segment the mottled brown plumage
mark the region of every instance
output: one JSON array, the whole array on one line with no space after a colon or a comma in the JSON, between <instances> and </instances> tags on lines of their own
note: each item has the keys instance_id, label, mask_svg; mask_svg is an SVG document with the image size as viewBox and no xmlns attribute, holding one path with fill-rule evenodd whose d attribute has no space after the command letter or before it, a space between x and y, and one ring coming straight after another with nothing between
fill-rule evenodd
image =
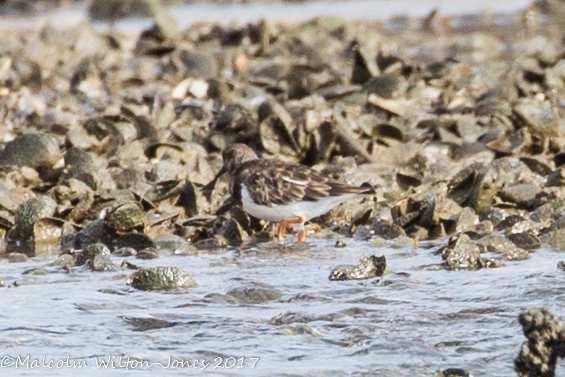
<instances>
[{"instance_id":1,"label":"mottled brown plumage","mask_svg":"<svg viewBox=\"0 0 565 377\"><path fill-rule=\"evenodd\" d=\"M259 159L253 150L242 144L234 144L223 151L224 168L230 176L230 191L237 203L241 205L245 211L257 217L275 221L282 221L281 226L292 223L303 223L307 220L325 213L341 202L353 197L371 195L376 191L368 183L358 187L329 178L325 177L315 170L303 165L286 163L279 160ZM283 234L284 230L279 229L279 237Z\"/></svg>"},{"instance_id":2,"label":"mottled brown plumage","mask_svg":"<svg viewBox=\"0 0 565 377\"><path fill-rule=\"evenodd\" d=\"M230 177L230 191L239 204L241 203L241 183L248 187L252 199L258 204L267 206L278 205L283 205L298 201L316 201L329 196L338 196L349 194L369 195L376 193L370 185L355 186L325 177L315 170L303 165L286 163L279 160L259 159L253 150L242 144L235 144L224 151L223 155L225 167Z\"/></svg>"}]
</instances>

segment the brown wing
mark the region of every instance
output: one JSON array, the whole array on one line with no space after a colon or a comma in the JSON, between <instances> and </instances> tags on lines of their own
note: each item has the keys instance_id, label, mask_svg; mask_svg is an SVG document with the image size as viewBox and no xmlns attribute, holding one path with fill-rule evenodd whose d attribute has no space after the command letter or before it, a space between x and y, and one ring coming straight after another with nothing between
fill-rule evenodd
<instances>
[{"instance_id":1,"label":"brown wing","mask_svg":"<svg viewBox=\"0 0 565 377\"><path fill-rule=\"evenodd\" d=\"M367 188L354 186L324 177L319 172L302 165L292 164L288 164L278 161L271 161L266 164L256 164L250 173L245 179L245 183L249 190L251 198L257 203L269 206L273 205L283 205L302 200L309 201L316 201L322 198L330 196L335 196L352 193L367 194Z\"/></svg>"}]
</instances>

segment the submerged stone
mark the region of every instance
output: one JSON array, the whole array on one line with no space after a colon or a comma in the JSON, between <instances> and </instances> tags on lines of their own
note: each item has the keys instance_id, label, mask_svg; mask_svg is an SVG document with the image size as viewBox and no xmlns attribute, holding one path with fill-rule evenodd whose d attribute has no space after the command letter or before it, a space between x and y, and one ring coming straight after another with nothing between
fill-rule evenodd
<instances>
[{"instance_id":1,"label":"submerged stone","mask_svg":"<svg viewBox=\"0 0 565 377\"><path fill-rule=\"evenodd\" d=\"M192 276L176 267L157 267L138 270L127 279L127 284L132 286L134 288L142 290L184 290L188 288L196 286L196 282Z\"/></svg>"},{"instance_id":2,"label":"submerged stone","mask_svg":"<svg viewBox=\"0 0 565 377\"><path fill-rule=\"evenodd\" d=\"M447 247L442 251L442 255L448 267L453 270L475 270L481 268L480 257L481 247L470 239L468 235L464 234L459 234L458 236L451 240Z\"/></svg>"}]
</instances>

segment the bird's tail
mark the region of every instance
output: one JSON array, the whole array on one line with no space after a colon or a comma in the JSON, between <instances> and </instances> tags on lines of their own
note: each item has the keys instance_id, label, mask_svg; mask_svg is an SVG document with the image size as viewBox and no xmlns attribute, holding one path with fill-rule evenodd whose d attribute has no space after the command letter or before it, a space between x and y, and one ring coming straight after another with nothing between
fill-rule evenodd
<instances>
[{"instance_id":1,"label":"bird's tail","mask_svg":"<svg viewBox=\"0 0 565 377\"><path fill-rule=\"evenodd\" d=\"M331 188L329 192L329 196L339 196L343 195L352 194L361 196L372 195L376 194L375 189L368 183L364 183L360 186L356 186L338 181L332 181Z\"/></svg>"}]
</instances>

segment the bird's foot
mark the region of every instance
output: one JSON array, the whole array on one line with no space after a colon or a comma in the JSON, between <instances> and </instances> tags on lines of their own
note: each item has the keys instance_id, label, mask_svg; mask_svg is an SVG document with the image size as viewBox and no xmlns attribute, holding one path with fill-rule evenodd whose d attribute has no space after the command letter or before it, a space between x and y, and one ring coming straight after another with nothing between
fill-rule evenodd
<instances>
[{"instance_id":1,"label":"bird's foot","mask_svg":"<svg viewBox=\"0 0 565 377\"><path fill-rule=\"evenodd\" d=\"M301 224L301 228L298 234L298 242L302 242L305 240L306 234L304 227L304 224L306 220L305 216L300 216L295 218L282 220L279 224L277 232L277 238L282 241L282 238L286 232L286 228L290 225L297 224Z\"/></svg>"}]
</instances>

